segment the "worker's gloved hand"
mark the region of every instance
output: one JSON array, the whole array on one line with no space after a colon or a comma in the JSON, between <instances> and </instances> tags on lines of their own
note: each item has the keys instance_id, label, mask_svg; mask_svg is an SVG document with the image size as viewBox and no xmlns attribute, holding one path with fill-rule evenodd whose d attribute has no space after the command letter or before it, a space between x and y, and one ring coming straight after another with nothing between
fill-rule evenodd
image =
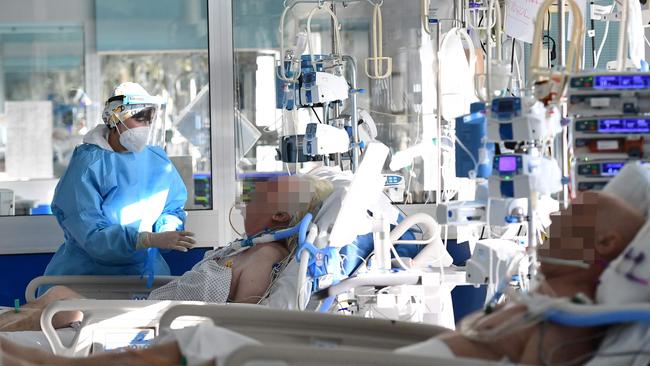
<instances>
[{"instance_id":1,"label":"worker's gloved hand","mask_svg":"<svg viewBox=\"0 0 650 366\"><path fill-rule=\"evenodd\" d=\"M194 246L197 242L193 239L194 233L186 231L172 231L168 232L155 233L147 232L142 232L138 234L138 240L136 244L136 249L153 248L176 250L186 252Z\"/></svg>"}]
</instances>

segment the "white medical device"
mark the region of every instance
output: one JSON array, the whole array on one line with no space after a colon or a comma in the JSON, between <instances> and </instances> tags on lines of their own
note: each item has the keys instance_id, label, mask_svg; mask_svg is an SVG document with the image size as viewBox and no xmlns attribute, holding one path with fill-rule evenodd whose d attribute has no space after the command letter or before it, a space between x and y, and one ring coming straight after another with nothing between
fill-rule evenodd
<instances>
[{"instance_id":1,"label":"white medical device","mask_svg":"<svg viewBox=\"0 0 650 366\"><path fill-rule=\"evenodd\" d=\"M425 156L433 154L435 151L435 146L438 140L434 139L428 139L406 149L393 154L390 162L389 167L391 171L396 171L412 164L413 160L421 156Z\"/></svg>"},{"instance_id":2,"label":"white medical device","mask_svg":"<svg viewBox=\"0 0 650 366\"><path fill-rule=\"evenodd\" d=\"M451 225L458 226L476 224L484 224L486 221L486 203L483 201L457 201L449 203L437 205L436 210L436 221L441 225Z\"/></svg>"},{"instance_id":3,"label":"white medical device","mask_svg":"<svg viewBox=\"0 0 650 366\"><path fill-rule=\"evenodd\" d=\"M572 76L569 81L568 96L568 109L572 115L583 117L592 116L615 116L625 114L650 113L650 73L644 72L620 72L610 73L582 73Z\"/></svg>"},{"instance_id":4,"label":"white medical device","mask_svg":"<svg viewBox=\"0 0 650 366\"><path fill-rule=\"evenodd\" d=\"M436 207L436 221L441 225L463 226L466 225L483 225L487 223L497 226L506 226L510 224L518 224L523 222L527 216L527 202L525 198L511 199L513 198L503 199L494 198L490 200L488 218L488 206L486 201L458 201L445 204L441 204Z\"/></svg>"},{"instance_id":5,"label":"white medical device","mask_svg":"<svg viewBox=\"0 0 650 366\"><path fill-rule=\"evenodd\" d=\"M527 265L527 262L519 260L525 257L525 248L521 245L509 240L497 239L478 240L471 258L467 261L465 269L467 282L475 284L484 284L489 283L498 284L501 280L506 279L513 273L519 273L519 266Z\"/></svg>"},{"instance_id":6,"label":"white medical device","mask_svg":"<svg viewBox=\"0 0 650 366\"><path fill-rule=\"evenodd\" d=\"M324 72L312 72L304 75L302 86L300 90L301 105L316 105L338 101L345 101L348 97L350 88L347 81L344 77Z\"/></svg>"},{"instance_id":7,"label":"white medical device","mask_svg":"<svg viewBox=\"0 0 650 366\"><path fill-rule=\"evenodd\" d=\"M15 199L13 191L8 189L0 189L0 216L13 216L15 213Z\"/></svg>"},{"instance_id":8,"label":"white medical device","mask_svg":"<svg viewBox=\"0 0 650 366\"><path fill-rule=\"evenodd\" d=\"M502 141L521 141L544 140L550 139L558 133L562 131L561 120L561 113L557 107L546 107L540 102L533 99L514 97L505 97L503 98L495 98L487 115L488 127L488 139L495 142Z\"/></svg>"},{"instance_id":9,"label":"white medical device","mask_svg":"<svg viewBox=\"0 0 650 366\"><path fill-rule=\"evenodd\" d=\"M350 151L350 138L346 130L341 128L319 123L309 123L307 126L303 144L303 152L305 155L312 156L323 155L337 153L344 153Z\"/></svg>"},{"instance_id":10,"label":"white medical device","mask_svg":"<svg viewBox=\"0 0 650 366\"><path fill-rule=\"evenodd\" d=\"M505 226L509 224L518 224L524 222L528 216L528 203L526 198L517 198L515 199L509 198L507 199L491 199L489 207L489 221L487 221L490 225Z\"/></svg>"},{"instance_id":11,"label":"white medical device","mask_svg":"<svg viewBox=\"0 0 650 366\"><path fill-rule=\"evenodd\" d=\"M613 73L584 73L570 77L568 114L576 117L573 124L573 142L575 161L573 175L573 187L576 191L595 190L602 189L618 172L626 163L644 158L650 150L650 119L647 115L650 110L650 73L634 72L617 72Z\"/></svg>"},{"instance_id":12,"label":"white medical device","mask_svg":"<svg viewBox=\"0 0 650 366\"><path fill-rule=\"evenodd\" d=\"M340 248L354 241L357 236L364 233L359 231L358 223L364 221L367 216L367 209L369 204L377 202L378 198L382 191L384 183L381 171L389 151L388 147L380 143L371 143L366 150L363 160L359 167L341 204L341 208L330 233L329 240L329 246Z\"/></svg>"},{"instance_id":13,"label":"white medical device","mask_svg":"<svg viewBox=\"0 0 650 366\"><path fill-rule=\"evenodd\" d=\"M394 174L382 174L385 179L384 187L383 191L388 197L392 203L401 203L404 201L405 187L406 189L405 181L404 177L400 175Z\"/></svg>"},{"instance_id":14,"label":"white medical device","mask_svg":"<svg viewBox=\"0 0 650 366\"><path fill-rule=\"evenodd\" d=\"M493 174L488 179L489 191L490 197L513 198L529 198L533 190L533 180L539 166L538 159L534 159L525 154L502 154L504 155L495 156L493 162Z\"/></svg>"}]
</instances>

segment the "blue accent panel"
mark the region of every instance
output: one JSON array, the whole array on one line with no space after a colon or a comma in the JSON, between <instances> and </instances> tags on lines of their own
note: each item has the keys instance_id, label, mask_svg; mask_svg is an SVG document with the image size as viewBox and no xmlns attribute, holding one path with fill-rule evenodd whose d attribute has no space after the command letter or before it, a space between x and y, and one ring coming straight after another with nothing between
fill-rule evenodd
<instances>
[{"instance_id":1,"label":"blue accent panel","mask_svg":"<svg viewBox=\"0 0 650 366\"><path fill-rule=\"evenodd\" d=\"M475 311L482 309L487 293L487 286L481 286L477 288L472 286L457 286L452 291L452 298L455 322L457 323L467 315ZM465 242L457 244L455 240L448 240L447 249L454 261L453 264L459 266L464 266L466 261L470 258L471 254L470 250L469 243Z\"/></svg>"},{"instance_id":2,"label":"blue accent panel","mask_svg":"<svg viewBox=\"0 0 650 366\"><path fill-rule=\"evenodd\" d=\"M481 156L480 150L485 149L487 153L487 161L491 162L494 155L494 143L484 143L487 133L487 124L484 112L486 104L478 102L470 105L470 114L456 118L456 137L469 151L472 155L471 157L464 149L456 148L456 177L468 177L471 170L476 170L477 177L487 178L491 173L491 169L490 164L483 164L479 160ZM472 156L479 164L477 168L475 165Z\"/></svg>"},{"instance_id":3,"label":"blue accent panel","mask_svg":"<svg viewBox=\"0 0 650 366\"><path fill-rule=\"evenodd\" d=\"M51 215L52 213L51 205L47 204L41 204L31 209L31 215Z\"/></svg>"},{"instance_id":4,"label":"blue accent panel","mask_svg":"<svg viewBox=\"0 0 650 366\"><path fill-rule=\"evenodd\" d=\"M502 197L506 197L513 198L514 196L514 182L510 181L504 181L500 183L500 189Z\"/></svg>"},{"instance_id":5,"label":"blue accent panel","mask_svg":"<svg viewBox=\"0 0 650 366\"><path fill-rule=\"evenodd\" d=\"M163 257L169 265L171 271L171 275L175 276L179 276L183 274L187 271L191 269L195 264L202 260L204 255L206 251L210 250L210 248L196 248L184 253L177 251L171 251L167 253L162 253Z\"/></svg>"},{"instance_id":6,"label":"blue accent panel","mask_svg":"<svg viewBox=\"0 0 650 366\"><path fill-rule=\"evenodd\" d=\"M466 316L483 308L487 293L487 285L482 285L477 288L473 286L458 286L453 289L451 293L454 312L454 322L457 324Z\"/></svg>"},{"instance_id":7,"label":"blue accent panel","mask_svg":"<svg viewBox=\"0 0 650 366\"><path fill-rule=\"evenodd\" d=\"M0 255L0 278L4 279L0 288L0 306L8 306L13 307L14 303L14 299L19 299L21 304L25 303L24 295L27 284L34 278L43 275L45 268L50 261L53 255L52 253L36 254ZM170 266L171 274L177 276L182 274L203 258L204 254L208 249L206 248L197 248L184 253L176 251L162 254L166 261Z\"/></svg>"},{"instance_id":8,"label":"blue accent panel","mask_svg":"<svg viewBox=\"0 0 650 366\"><path fill-rule=\"evenodd\" d=\"M513 138L513 130L512 123L503 123L505 124L500 124L499 129L499 134L502 140L512 140Z\"/></svg>"},{"instance_id":9,"label":"blue accent panel","mask_svg":"<svg viewBox=\"0 0 650 366\"><path fill-rule=\"evenodd\" d=\"M238 175L237 179L241 181L246 180L266 180L289 175L285 172L249 172L247 173L242 173Z\"/></svg>"},{"instance_id":10,"label":"blue accent panel","mask_svg":"<svg viewBox=\"0 0 650 366\"><path fill-rule=\"evenodd\" d=\"M399 244L395 246L396 251L400 257L404 257L413 258L421 251L424 246L420 245ZM416 240L414 233L408 230L399 240Z\"/></svg>"},{"instance_id":11,"label":"blue accent panel","mask_svg":"<svg viewBox=\"0 0 650 366\"><path fill-rule=\"evenodd\" d=\"M26 302L24 295L27 284L34 278L42 275L52 256L51 252L44 254L0 255L0 278L3 279L0 288L0 306L14 306L14 299L19 298L22 305Z\"/></svg>"}]
</instances>

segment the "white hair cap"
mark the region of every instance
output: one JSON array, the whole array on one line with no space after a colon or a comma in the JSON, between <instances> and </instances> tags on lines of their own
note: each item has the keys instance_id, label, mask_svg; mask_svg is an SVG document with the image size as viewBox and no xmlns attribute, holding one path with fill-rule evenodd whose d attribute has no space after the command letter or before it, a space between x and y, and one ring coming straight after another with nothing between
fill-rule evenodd
<instances>
[{"instance_id":1,"label":"white hair cap","mask_svg":"<svg viewBox=\"0 0 650 366\"><path fill-rule=\"evenodd\" d=\"M638 162L630 162L624 166L616 176L604 187L603 191L621 198L629 204L637 209L647 217L650 206L650 169L646 166Z\"/></svg>"},{"instance_id":2,"label":"white hair cap","mask_svg":"<svg viewBox=\"0 0 650 366\"><path fill-rule=\"evenodd\" d=\"M102 119L106 125L112 128L118 124L146 109L151 108L157 109L158 105L151 103L153 100L151 96L140 84L132 82L124 82L114 88L111 95L106 102L102 114ZM124 99L119 97L128 97L132 99ZM153 120L155 113L150 115ZM132 98L137 96L137 100Z\"/></svg>"},{"instance_id":3,"label":"white hair cap","mask_svg":"<svg viewBox=\"0 0 650 366\"><path fill-rule=\"evenodd\" d=\"M123 82L114 88L113 93L112 91L111 97L123 95L124 96L150 96L149 94L140 84L132 82Z\"/></svg>"}]
</instances>

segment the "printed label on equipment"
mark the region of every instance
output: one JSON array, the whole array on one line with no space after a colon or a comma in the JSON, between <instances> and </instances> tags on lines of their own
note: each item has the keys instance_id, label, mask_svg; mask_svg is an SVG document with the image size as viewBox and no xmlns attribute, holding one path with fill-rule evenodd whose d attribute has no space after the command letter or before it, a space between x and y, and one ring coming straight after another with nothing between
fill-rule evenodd
<instances>
[{"instance_id":1,"label":"printed label on equipment","mask_svg":"<svg viewBox=\"0 0 650 366\"><path fill-rule=\"evenodd\" d=\"M609 107L610 105L610 98L591 98L590 101L590 106L593 107Z\"/></svg>"},{"instance_id":2,"label":"printed label on equipment","mask_svg":"<svg viewBox=\"0 0 650 366\"><path fill-rule=\"evenodd\" d=\"M599 140L601 141L597 141L597 149L600 150L618 150L619 148L619 144L617 140Z\"/></svg>"},{"instance_id":3,"label":"printed label on equipment","mask_svg":"<svg viewBox=\"0 0 650 366\"><path fill-rule=\"evenodd\" d=\"M151 328L135 328L131 329L109 329L93 332L93 342L100 346L103 351L111 351L126 348L130 348L134 349L141 348L147 348L155 336L155 329Z\"/></svg>"}]
</instances>

